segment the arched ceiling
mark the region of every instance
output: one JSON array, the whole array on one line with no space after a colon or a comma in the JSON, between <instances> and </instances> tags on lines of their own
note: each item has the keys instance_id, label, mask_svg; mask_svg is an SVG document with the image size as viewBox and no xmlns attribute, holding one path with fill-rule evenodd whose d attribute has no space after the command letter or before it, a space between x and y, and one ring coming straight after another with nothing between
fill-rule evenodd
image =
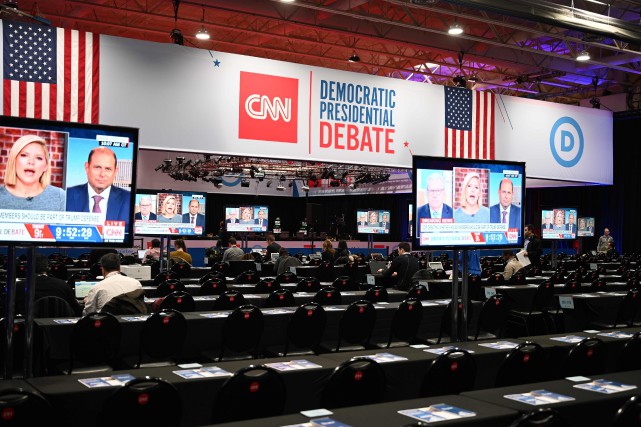
<instances>
[{"instance_id":1,"label":"arched ceiling","mask_svg":"<svg viewBox=\"0 0 641 427\"><path fill-rule=\"evenodd\" d=\"M286 3L280 0L16 0L20 11L43 18L56 26L116 36L171 43L170 32L179 29L187 46L422 82L427 84L454 85L453 78L462 74L470 88L576 105L580 100L612 94L634 94L641 86L641 27L641 0L496 1L484 0L455 1L433 0L297 0ZM457 36L448 35L447 29L455 22L463 26L464 34ZM194 36L203 25L213 37L207 41L198 40ZM575 55L587 49L593 58L586 62L576 62ZM16 14L3 9L2 19L15 19ZM354 54L361 58L359 62L346 61Z\"/></svg>"}]
</instances>

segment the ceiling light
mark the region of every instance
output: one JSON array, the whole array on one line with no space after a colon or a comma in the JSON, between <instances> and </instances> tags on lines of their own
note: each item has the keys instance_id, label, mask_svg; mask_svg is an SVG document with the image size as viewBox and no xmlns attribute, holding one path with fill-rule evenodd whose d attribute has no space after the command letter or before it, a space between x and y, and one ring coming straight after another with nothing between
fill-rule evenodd
<instances>
[{"instance_id":1,"label":"ceiling light","mask_svg":"<svg viewBox=\"0 0 641 427\"><path fill-rule=\"evenodd\" d=\"M285 187L281 184L279 183L276 189L278 190L276 191L284 191L285 189Z\"/></svg>"},{"instance_id":2,"label":"ceiling light","mask_svg":"<svg viewBox=\"0 0 641 427\"><path fill-rule=\"evenodd\" d=\"M590 56L589 52L586 50L584 50L577 55L576 60L581 62L590 60L591 57Z\"/></svg>"},{"instance_id":3,"label":"ceiling light","mask_svg":"<svg viewBox=\"0 0 641 427\"><path fill-rule=\"evenodd\" d=\"M457 23L453 23L448 30L448 34L453 35L459 35L463 33L463 28Z\"/></svg>"},{"instance_id":4,"label":"ceiling light","mask_svg":"<svg viewBox=\"0 0 641 427\"><path fill-rule=\"evenodd\" d=\"M201 40L206 40L210 39L210 35L206 28L203 25L198 31L196 34L196 38L200 39Z\"/></svg>"},{"instance_id":5,"label":"ceiling light","mask_svg":"<svg viewBox=\"0 0 641 427\"><path fill-rule=\"evenodd\" d=\"M348 58L348 61L353 63L360 62L360 57L356 54L355 50L352 55Z\"/></svg>"}]
</instances>

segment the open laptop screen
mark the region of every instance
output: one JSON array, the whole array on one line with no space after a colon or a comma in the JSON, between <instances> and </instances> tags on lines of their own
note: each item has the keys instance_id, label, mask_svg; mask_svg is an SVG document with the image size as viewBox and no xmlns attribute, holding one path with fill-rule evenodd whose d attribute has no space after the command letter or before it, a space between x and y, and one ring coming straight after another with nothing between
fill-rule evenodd
<instances>
[{"instance_id":1,"label":"open laptop screen","mask_svg":"<svg viewBox=\"0 0 641 427\"><path fill-rule=\"evenodd\" d=\"M429 269L430 268L435 270L440 269L444 269L443 264L440 262L428 262Z\"/></svg>"},{"instance_id":2,"label":"open laptop screen","mask_svg":"<svg viewBox=\"0 0 641 427\"><path fill-rule=\"evenodd\" d=\"M81 299L85 298L91 289L100 282L98 281L78 281L76 282L75 283L75 294L76 298Z\"/></svg>"}]
</instances>

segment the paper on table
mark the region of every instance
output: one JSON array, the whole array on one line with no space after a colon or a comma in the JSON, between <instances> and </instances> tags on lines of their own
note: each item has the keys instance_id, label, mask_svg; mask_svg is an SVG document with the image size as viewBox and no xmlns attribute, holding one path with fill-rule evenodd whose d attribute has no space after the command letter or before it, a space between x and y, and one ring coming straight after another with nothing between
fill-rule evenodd
<instances>
[{"instance_id":1,"label":"paper on table","mask_svg":"<svg viewBox=\"0 0 641 427\"><path fill-rule=\"evenodd\" d=\"M525 267L531 264L529 258L523 253L526 251L522 250L518 252L517 252L516 256L518 261Z\"/></svg>"}]
</instances>

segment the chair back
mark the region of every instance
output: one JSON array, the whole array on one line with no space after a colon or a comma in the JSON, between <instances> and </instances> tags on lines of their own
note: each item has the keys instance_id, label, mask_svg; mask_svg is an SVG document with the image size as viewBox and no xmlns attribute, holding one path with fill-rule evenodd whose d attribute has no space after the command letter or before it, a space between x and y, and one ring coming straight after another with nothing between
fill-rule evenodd
<instances>
[{"instance_id":1,"label":"chair back","mask_svg":"<svg viewBox=\"0 0 641 427\"><path fill-rule=\"evenodd\" d=\"M409 289L407 298L414 298L420 301L429 299L428 298L428 290L426 286L421 284L416 283L418 284L415 284Z\"/></svg>"},{"instance_id":2,"label":"chair back","mask_svg":"<svg viewBox=\"0 0 641 427\"><path fill-rule=\"evenodd\" d=\"M432 273L434 279L446 279L447 277L445 270L441 269L435 269Z\"/></svg>"},{"instance_id":3,"label":"chair back","mask_svg":"<svg viewBox=\"0 0 641 427\"><path fill-rule=\"evenodd\" d=\"M287 289L281 288L282 289L277 289L271 292L267 298L264 305L265 308L286 307L292 307L296 305L294 296L291 291Z\"/></svg>"},{"instance_id":4,"label":"chair back","mask_svg":"<svg viewBox=\"0 0 641 427\"><path fill-rule=\"evenodd\" d=\"M75 317L76 314L71 306L65 299L55 296L46 296L35 301L34 306L34 318L45 318L68 317Z\"/></svg>"},{"instance_id":5,"label":"chair back","mask_svg":"<svg viewBox=\"0 0 641 427\"><path fill-rule=\"evenodd\" d=\"M332 285L338 290L342 292L347 291L357 291L358 287L357 283L349 276L340 276L334 280Z\"/></svg>"},{"instance_id":6,"label":"chair back","mask_svg":"<svg viewBox=\"0 0 641 427\"><path fill-rule=\"evenodd\" d=\"M608 287L607 283L604 279L596 278L591 283L590 288L590 292L606 292Z\"/></svg>"},{"instance_id":7,"label":"chair back","mask_svg":"<svg viewBox=\"0 0 641 427\"><path fill-rule=\"evenodd\" d=\"M140 338L140 350L138 364L138 368L142 362L143 353L154 359L167 359L177 357L181 352L187 333L187 322L183 314L178 311L170 309L163 309L147 318L143 327Z\"/></svg>"},{"instance_id":8,"label":"chair back","mask_svg":"<svg viewBox=\"0 0 641 427\"><path fill-rule=\"evenodd\" d=\"M552 301L554 297L554 285L552 281L547 280L539 284L533 297L530 312L531 313L535 311L547 312Z\"/></svg>"},{"instance_id":9,"label":"chair back","mask_svg":"<svg viewBox=\"0 0 641 427\"><path fill-rule=\"evenodd\" d=\"M511 424L511 427L565 427L570 425L554 410L549 408L543 408L526 413Z\"/></svg>"},{"instance_id":10,"label":"chair back","mask_svg":"<svg viewBox=\"0 0 641 427\"><path fill-rule=\"evenodd\" d=\"M235 276L234 283L239 284L257 284L260 280L260 276L258 272L251 270L247 270Z\"/></svg>"},{"instance_id":11,"label":"chair back","mask_svg":"<svg viewBox=\"0 0 641 427\"><path fill-rule=\"evenodd\" d=\"M323 261L318 267L316 272L316 276L320 282L333 282L336 277L334 266L331 262L327 261Z\"/></svg>"},{"instance_id":12,"label":"chair back","mask_svg":"<svg viewBox=\"0 0 641 427\"><path fill-rule=\"evenodd\" d=\"M121 329L120 324L116 317L108 313L93 312L86 315L79 320L73 327L70 342L70 367L69 372L71 373L75 360L87 364L93 364L110 363L114 361L119 349L121 338Z\"/></svg>"},{"instance_id":13,"label":"chair back","mask_svg":"<svg viewBox=\"0 0 641 427\"><path fill-rule=\"evenodd\" d=\"M501 294L494 294L484 302L480 312L477 324L477 328L474 339L477 340L481 331L487 332L492 334L499 338L502 336L502 332L509 314L509 309L508 298Z\"/></svg>"},{"instance_id":14,"label":"chair back","mask_svg":"<svg viewBox=\"0 0 641 427\"><path fill-rule=\"evenodd\" d=\"M281 288L280 282L276 279L270 278L263 278L254 286L254 292L261 294L268 294L276 290Z\"/></svg>"},{"instance_id":15,"label":"chair back","mask_svg":"<svg viewBox=\"0 0 641 427\"><path fill-rule=\"evenodd\" d=\"M225 382L218 393L212 409L212 422L217 423L228 422L275 416L282 414L284 408L286 396L286 388L280 374L274 369L264 366L249 366L239 370Z\"/></svg>"},{"instance_id":16,"label":"chair back","mask_svg":"<svg viewBox=\"0 0 641 427\"><path fill-rule=\"evenodd\" d=\"M212 278L217 278L226 283L226 277L221 273L217 271L210 271L204 275L199 278L198 284L201 284L208 280Z\"/></svg>"},{"instance_id":17,"label":"chair back","mask_svg":"<svg viewBox=\"0 0 641 427\"><path fill-rule=\"evenodd\" d=\"M590 376L604 373L607 360L607 355L605 345L599 338L585 338L574 346L570 351L562 366L562 377L580 376Z\"/></svg>"},{"instance_id":18,"label":"chair back","mask_svg":"<svg viewBox=\"0 0 641 427\"><path fill-rule=\"evenodd\" d=\"M222 333L222 343L220 357L221 360L224 350L230 350L237 353L249 353L255 357L264 327L264 318L260 309L253 305L247 304L235 309L225 320Z\"/></svg>"},{"instance_id":19,"label":"chair back","mask_svg":"<svg viewBox=\"0 0 641 427\"><path fill-rule=\"evenodd\" d=\"M368 358L360 357L356 357L339 365L331 375L322 392L321 401L321 406L325 408L336 408L378 403L383 400L386 384L386 379L384 371L378 363Z\"/></svg>"},{"instance_id":20,"label":"chair back","mask_svg":"<svg viewBox=\"0 0 641 427\"><path fill-rule=\"evenodd\" d=\"M168 279L157 286L155 294L156 297L164 297L173 292L178 291L186 291L185 285L178 279Z\"/></svg>"},{"instance_id":21,"label":"chair back","mask_svg":"<svg viewBox=\"0 0 641 427\"><path fill-rule=\"evenodd\" d=\"M498 272L495 272L487 278L487 280L486 284L489 286L498 286L503 284L505 280L503 274L502 274Z\"/></svg>"},{"instance_id":22,"label":"chair back","mask_svg":"<svg viewBox=\"0 0 641 427\"><path fill-rule=\"evenodd\" d=\"M510 351L500 366L497 375L495 386L500 387L529 383L540 381L546 371L546 356L545 351L539 344L529 341L520 344Z\"/></svg>"},{"instance_id":23,"label":"chair back","mask_svg":"<svg viewBox=\"0 0 641 427\"><path fill-rule=\"evenodd\" d=\"M153 286L158 286L162 283L168 280L174 279L177 280L179 279L178 275L174 272L166 270L160 272L154 277Z\"/></svg>"},{"instance_id":24,"label":"chair back","mask_svg":"<svg viewBox=\"0 0 641 427\"><path fill-rule=\"evenodd\" d=\"M296 287L295 292L315 292L320 291L321 287L319 279L315 277L304 277L299 280Z\"/></svg>"},{"instance_id":25,"label":"chair back","mask_svg":"<svg viewBox=\"0 0 641 427\"><path fill-rule=\"evenodd\" d=\"M579 280L575 279L571 279L567 280L563 287L563 289L562 293L566 294L570 294L580 292L581 288L581 283Z\"/></svg>"},{"instance_id":26,"label":"chair back","mask_svg":"<svg viewBox=\"0 0 641 427\"><path fill-rule=\"evenodd\" d=\"M637 313L641 302L641 297L639 289L629 289L620 304L615 321L615 325L621 324L625 324L630 327L632 326Z\"/></svg>"},{"instance_id":27,"label":"chair back","mask_svg":"<svg viewBox=\"0 0 641 427\"><path fill-rule=\"evenodd\" d=\"M98 262L91 266L89 270L91 274L93 277L97 277L102 275L102 271L101 264Z\"/></svg>"},{"instance_id":28,"label":"chair back","mask_svg":"<svg viewBox=\"0 0 641 427\"><path fill-rule=\"evenodd\" d=\"M49 263L48 274L53 277L63 280L67 280L67 275L68 273L66 265L59 261Z\"/></svg>"},{"instance_id":29,"label":"chair back","mask_svg":"<svg viewBox=\"0 0 641 427\"><path fill-rule=\"evenodd\" d=\"M557 270L556 272L551 275L549 279L552 283L553 284L563 284L565 281L565 277L562 269L561 271Z\"/></svg>"},{"instance_id":30,"label":"chair back","mask_svg":"<svg viewBox=\"0 0 641 427\"><path fill-rule=\"evenodd\" d=\"M187 262L179 258L171 258L175 260L175 261L171 267L171 271L176 273L179 278L189 278L191 274L191 265Z\"/></svg>"},{"instance_id":31,"label":"chair back","mask_svg":"<svg viewBox=\"0 0 641 427\"><path fill-rule=\"evenodd\" d=\"M358 264L355 262L349 262L343 266L340 272L340 276L346 276L350 278L354 283L358 284L360 281L360 272Z\"/></svg>"},{"instance_id":32,"label":"chair back","mask_svg":"<svg viewBox=\"0 0 641 427\"><path fill-rule=\"evenodd\" d=\"M52 406L40 393L20 388L10 388L0 392L0 413L2 416L0 424L3 426L50 426L61 427L63 424L56 414Z\"/></svg>"},{"instance_id":33,"label":"chair back","mask_svg":"<svg viewBox=\"0 0 641 427\"><path fill-rule=\"evenodd\" d=\"M211 270L213 272L217 272L223 275L223 277L228 277L230 270L231 270L230 265L225 262L220 261L222 262L217 262L212 265Z\"/></svg>"},{"instance_id":34,"label":"chair back","mask_svg":"<svg viewBox=\"0 0 641 427\"><path fill-rule=\"evenodd\" d=\"M160 305L159 310L174 310L178 311L182 313L188 312L192 312L196 310L194 298L188 293L184 291L174 291L164 297Z\"/></svg>"},{"instance_id":35,"label":"chair back","mask_svg":"<svg viewBox=\"0 0 641 427\"><path fill-rule=\"evenodd\" d=\"M278 275L275 280L280 284L287 283L295 283L299 280L296 274L290 271L286 271Z\"/></svg>"},{"instance_id":36,"label":"chair back","mask_svg":"<svg viewBox=\"0 0 641 427\"><path fill-rule=\"evenodd\" d=\"M625 371L641 369L641 332L636 332L625 344L617 362L617 367L616 371Z\"/></svg>"},{"instance_id":37,"label":"chair back","mask_svg":"<svg viewBox=\"0 0 641 427\"><path fill-rule=\"evenodd\" d=\"M245 299L242 293L238 291L234 290L228 290L219 295L217 299L215 300L213 305L212 310L232 310L241 306L245 304Z\"/></svg>"},{"instance_id":38,"label":"chair back","mask_svg":"<svg viewBox=\"0 0 641 427\"><path fill-rule=\"evenodd\" d=\"M72 274L67 280L67 284L72 287L76 286L75 285L75 282L80 281L85 281L94 279L94 278L88 270L82 270L80 271Z\"/></svg>"},{"instance_id":39,"label":"chair back","mask_svg":"<svg viewBox=\"0 0 641 427\"><path fill-rule=\"evenodd\" d=\"M473 389L477 368L474 356L465 350L456 348L448 350L433 361L424 376L421 384L420 395L422 397L456 394Z\"/></svg>"},{"instance_id":40,"label":"chair back","mask_svg":"<svg viewBox=\"0 0 641 427\"><path fill-rule=\"evenodd\" d=\"M510 277L509 284L514 285L526 285L527 283L526 279L526 275L522 268L516 272Z\"/></svg>"},{"instance_id":41,"label":"chair back","mask_svg":"<svg viewBox=\"0 0 641 427\"><path fill-rule=\"evenodd\" d=\"M371 302L364 300L360 300L352 303L344 311L339 324L339 336L336 351L340 350L341 341L345 341L352 344L367 345L370 339L376 319L375 308Z\"/></svg>"},{"instance_id":42,"label":"chair back","mask_svg":"<svg viewBox=\"0 0 641 427\"><path fill-rule=\"evenodd\" d=\"M176 388L170 383L158 378L146 377L132 379L122 387L117 388L111 396L104 402L98 421L99 427L108 427L122 425L140 426L145 425L161 425L171 427L176 427L180 426L182 415L182 399Z\"/></svg>"},{"instance_id":43,"label":"chair back","mask_svg":"<svg viewBox=\"0 0 641 427\"><path fill-rule=\"evenodd\" d=\"M641 420L641 395L636 395L627 400L620 408L615 415L611 427L627 427L639 425L639 420Z\"/></svg>"},{"instance_id":44,"label":"chair back","mask_svg":"<svg viewBox=\"0 0 641 427\"><path fill-rule=\"evenodd\" d=\"M342 298L340 293L335 287L331 286L323 286L315 295L313 301L323 306L330 305L340 305L342 302Z\"/></svg>"},{"instance_id":45,"label":"chair back","mask_svg":"<svg viewBox=\"0 0 641 427\"><path fill-rule=\"evenodd\" d=\"M383 286L377 285L379 286L374 286L368 289L365 294L364 299L373 303L385 302L389 302L389 296L386 288Z\"/></svg>"},{"instance_id":46,"label":"chair back","mask_svg":"<svg viewBox=\"0 0 641 427\"><path fill-rule=\"evenodd\" d=\"M423 308L420 301L415 298L408 298L399 304L399 306L395 312L390 327L390 334L387 345L388 348L394 338L411 343L416 339L423 314Z\"/></svg>"},{"instance_id":47,"label":"chair back","mask_svg":"<svg viewBox=\"0 0 641 427\"><path fill-rule=\"evenodd\" d=\"M451 319L452 307L452 302L450 302L442 314L438 342L440 342L443 335L452 336L452 323ZM464 333L463 315L463 300L460 296L457 301L457 306L458 314L457 318L458 322L458 327L457 336L464 338ZM468 300L467 307L467 326L470 325L473 318L473 305L471 300Z\"/></svg>"},{"instance_id":48,"label":"chair back","mask_svg":"<svg viewBox=\"0 0 641 427\"><path fill-rule=\"evenodd\" d=\"M216 276L212 276L201 282L199 290L198 295L202 296L219 295L227 291L226 279Z\"/></svg>"},{"instance_id":49,"label":"chair back","mask_svg":"<svg viewBox=\"0 0 641 427\"><path fill-rule=\"evenodd\" d=\"M285 357L291 344L298 349L308 349L313 350L319 346L322 339L326 323L326 315L325 311L321 305L315 302L311 302L299 306L289 320L287 328L287 344L284 353Z\"/></svg>"}]
</instances>

